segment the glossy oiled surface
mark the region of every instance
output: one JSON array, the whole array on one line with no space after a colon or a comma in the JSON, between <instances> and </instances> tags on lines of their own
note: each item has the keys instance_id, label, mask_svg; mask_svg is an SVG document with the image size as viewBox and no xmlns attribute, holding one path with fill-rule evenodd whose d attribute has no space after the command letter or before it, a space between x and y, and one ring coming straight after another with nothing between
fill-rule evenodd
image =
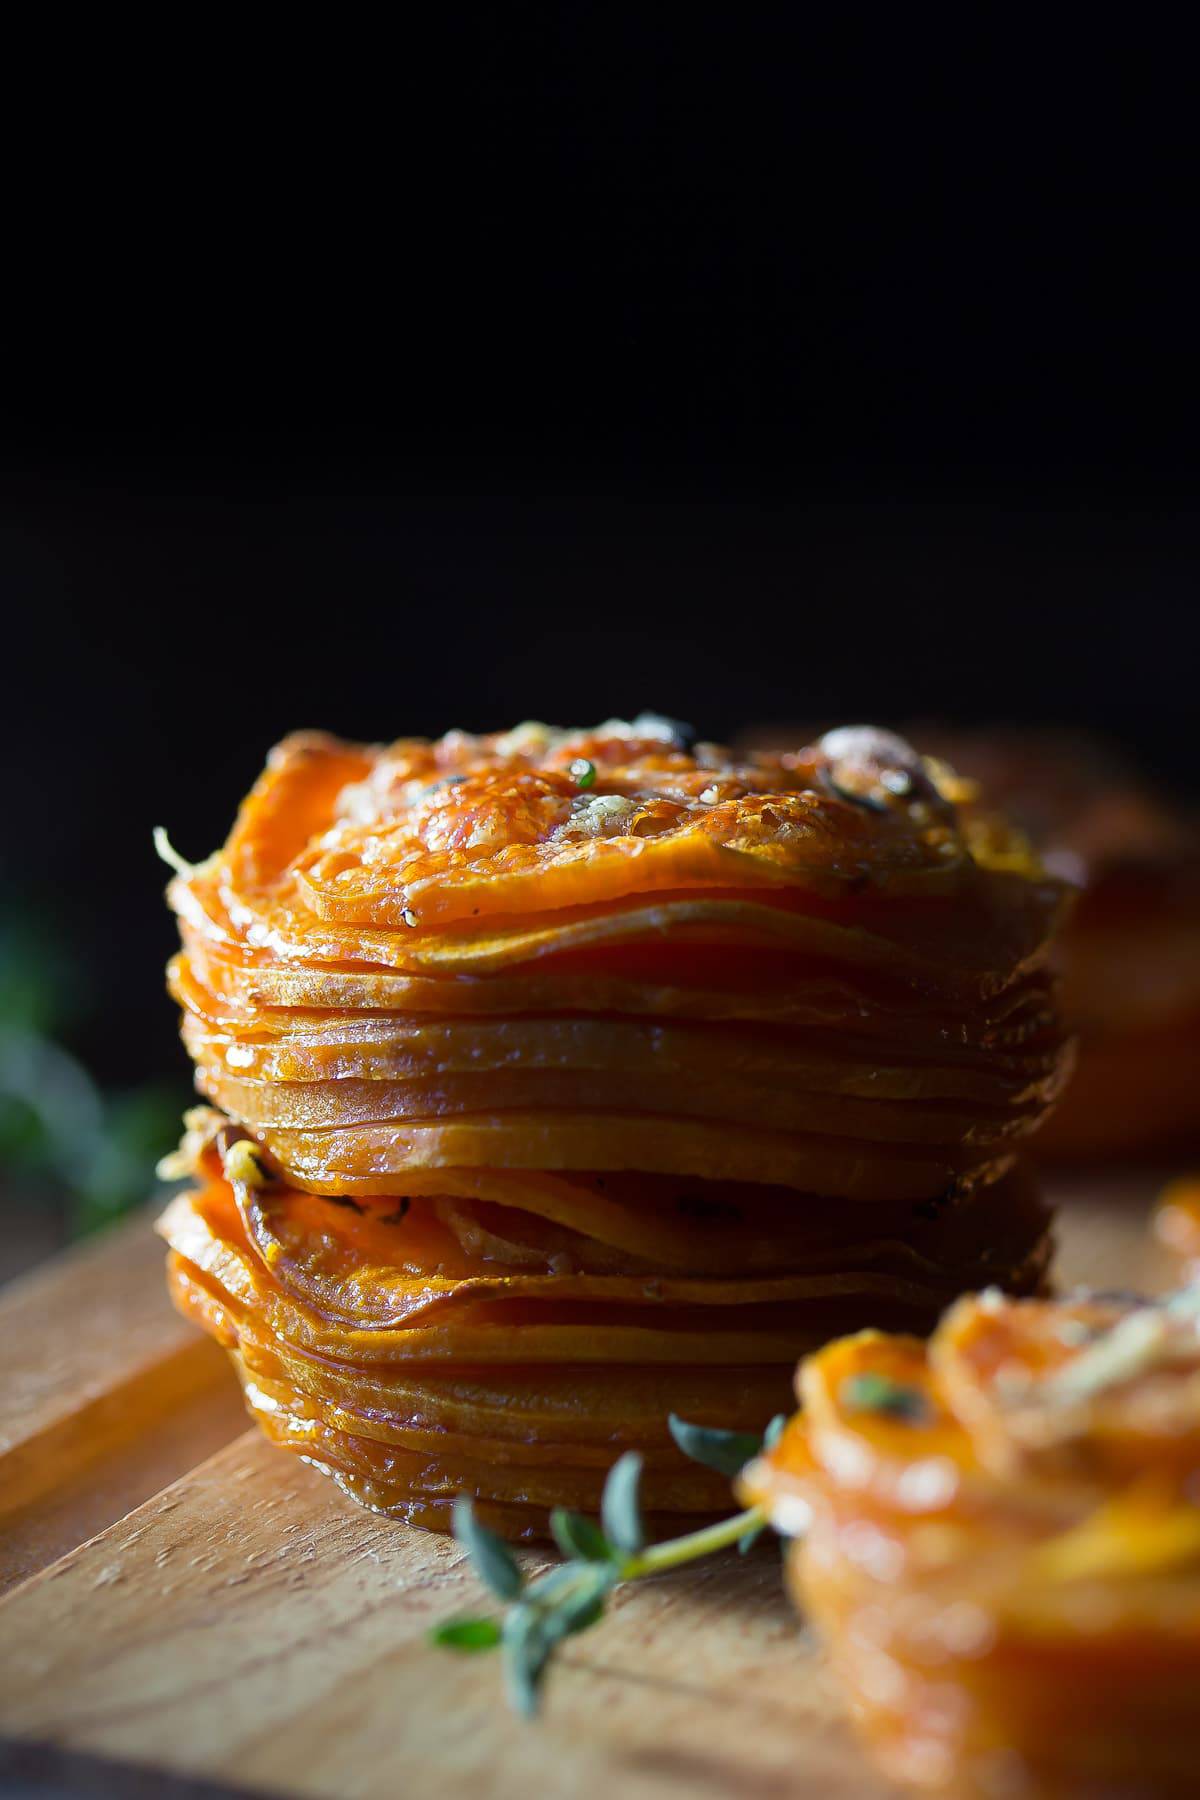
<instances>
[{"instance_id":1,"label":"glossy oiled surface","mask_svg":"<svg viewBox=\"0 0 1200 1800\"><path fill-rule=\"evenodd\" d=\"M801 1367L801 1408L772 1449L745 1470L742 1493L797 1539L787 1556L796 1601L819 1628L855 1719L886 1772L927 1792L988 1800L1003 1770L1022 1791L1059 1800L1095 1793L1126 1799L1194 1793L1197 1756L1194 1695L1200 1664L1200 1514L1193 1491L1200 1462L1200 1357L1194 1288L1153 1300L1114 1290L1012 1300L995 1289L959 1298L928 1342L869 1330L829 1344Z\"/></svg>"},{"instance_id":2,"label":"glossy oiled surface","mask_svg":"<svg viewBox=\"0 0 1200 1800\"><path fill-rule=\"evenodd\" d=\"M0 1602L0 1729L16 1736L246 1787L344 1800L395 1800L396 1794L469 1792L487 1800L541 1793L584 1800L828 1796L833 1800L880 1800L891 1791L861 1762L819 1657L797 1626L771 1549L744 1561L733 1556L624 1592L613 1617L572 1649L554 1679L543 1723L523 1727L504 1711L495 1666L484 1659L458 1661L425 1645L431 1622L479 1604L480 1595L453 1542L374 1518L251 1433ZM1062 1227L1064 1276L1106 1284L1165 1283L1171 1268L1143 1231L1156 1177L1074 1185ZM145 1226L107 1245L108 1274L93 1266L92 1292L118 1280ZM145 1281L125 1292L131 1327L140 1307L160 1316L161 1295L148 1253ZM21 1379L21 1343L4 1329L0 1349L8 1379ZM46 1307L55 1307L54 1274L41 1277ZM60 1303L80 1308L80 1289L66 1287Z\"/></svg>"},{"instance_id":3,"label":"glossy oiled surface","mask_svg":"<svg viewBox=\"0 0 1200 1800\"><path fill-rule=\"evenodd\" d=\"M275 1443L310 1455L369 1505L412 1523L446 1523L453 1494L470 1492L490 1524L514 1538L546 1537L548 1495L595 1507L603 1459L626 1447L647 1453L647 1507L678 1524L709 1512L723 1494L672 1445L662 1422L669 1410L721 1428L787 1408L795 1360L829 1337L868 1323L925 1331L954 1294L988 1282L1035 1292L1047 1262L1046 1220L1018 1153L1070 1073L1047 960L1065 895L1016 833L958 810L954 782L893 734L856 726L781 756L741 757L650 715L581 732L528 724L503 734L362 746L302 733L273 750L220 852L170 883L183 943L170 975L201 1094L178 1166L198 1183L164 1215L173 1296L233 1353L253 1412ZM560 1403L564 1384L585 1396L571 1417Z\"/></svg>"}]
</instances>

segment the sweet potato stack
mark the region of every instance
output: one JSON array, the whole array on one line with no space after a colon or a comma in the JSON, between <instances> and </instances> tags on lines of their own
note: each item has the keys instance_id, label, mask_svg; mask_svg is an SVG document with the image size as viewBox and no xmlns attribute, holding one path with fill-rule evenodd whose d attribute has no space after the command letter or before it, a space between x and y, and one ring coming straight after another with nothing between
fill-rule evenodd
<instances>
[{"instance_id":1,"label":"sweet potato stack","mask_svg":"<svg viewBox=\"0 0 1200 1800\"><path fill-rule=\"evenodd\" d=\"M1130 761L1103 742L1070 732L997 730L944 734L935 744L961 774L978 780L981 805L996 807L1028 834L1050 866L1081 889L1059 948L1064 1014L1079 1037L1078 1066L1064 1101L1038 1139L1038 1154L1082 1158L1164 1151L1200 1142L1200 819L1145 778Z\"/></svg>"},{"instance_id":2,"label":"sweet potato stack","mask_svg":"<svg viewBox=\"0 0 1200 1800\"><path fill-rule=\"evenodd\" d=\"M250 1406L270 1436L323 1468L368 1506L426 1525L445 1526L454 1494L472 1492L484 1519L513 1538L541 1534L550 1504L593 1510L608 1466L623 1449L644 1452L643 1500L652 1525L672 1529L728 1504L722 1478L681 1459L665 1431L671 1409L704 1424L752 1429L787 1400L790 1366L800 1351L864 1322L922 1330L955 1294L983 1281L1036 1290L1048 1255L1047 1219L1015 1153L1059 1091L1067 1059L1045 960L1063 893L1011 833L965 825L907 743L866 728L833 733L804 751L738 759L653 716L576 733L529 724L506 734L365 748L302 734L274 750L223 851L170 884L184 943L170 976L203 1097L176 1167L199 1178L164 1215L175 1298L233 1350Z\"/></svg>"},{"instance_id":3,"label":"sweet potato stack","mask_svg":"<svg viewBox=\"0 0 1200 1800\"><path fill-rule=\"evenodd\" d=\"M962 1795L1193 1795L1200 1747L1196 1692L1200 1671L1200 1289L1192 1287L1158 1303L1076 1293L1059 1300L1007 1300L995 1290L957 1302L930 1342L868 1331L829 1345L801 1367L797 1390L803 1406L772 1451L744 1471L740 1488L789 1536L788 1573L800 1608L824 1635L855 1720L890 1777L930 1793Z\"/></svg>"}]
</instances>

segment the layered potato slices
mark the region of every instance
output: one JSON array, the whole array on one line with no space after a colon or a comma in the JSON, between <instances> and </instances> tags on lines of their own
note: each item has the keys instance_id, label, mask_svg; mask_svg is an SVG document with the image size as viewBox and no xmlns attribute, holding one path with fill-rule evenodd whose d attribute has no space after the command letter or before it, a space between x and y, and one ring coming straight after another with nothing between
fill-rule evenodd
<instances>
[{"instance_id":1,"label":"layered potato slices","mask_svg":"<svg viewBox=\"0 0 1200 1800\"><path fill-rule=\"evenodd\" d=\"M1059 1094L1070 1060L1047 961L1066 893L1014 831L961 814L935 771L903 740L866 727L835 731L802 751L736 756L655 715L578 732L526 724L506 733L367 747L299 734L274 750L221 852L170 882L183 943L169 974L202 1099L170 1172L193 1177L162 1218L175 1300L232 1350L251 1410L272 1439L327 1471L355 1498L394 1517L444 1528L456 1493L474 1495L482 1518L510 1538L543 1535L550 1505L594 1509L607 1466L626 1448L643 1452L647 1517L673 1531L726 1505L722 1478L681 1458L666 1432L671 1410L708 1425L751 1428L780 1408L796 1355L858 1325L927 1330L954 1295L985 1283L1036 1292L1050 1254L1046 1215L1018 1152Z\"/></svg>"}]
</instances>

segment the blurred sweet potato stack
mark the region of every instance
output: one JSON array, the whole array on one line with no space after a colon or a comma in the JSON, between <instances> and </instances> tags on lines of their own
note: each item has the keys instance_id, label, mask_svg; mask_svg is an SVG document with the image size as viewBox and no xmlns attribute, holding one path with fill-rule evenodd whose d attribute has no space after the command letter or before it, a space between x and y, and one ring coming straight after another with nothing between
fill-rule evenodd
<instances>
[{"instance_id":1,"label":"blurred sweet potato stack","mask_svg":"<svg viewBox=\"0 0 1200 1800\"><path fill-rule=\"evenodd\" d=\"M743 1473L742 1490L789 1536L788 1574L799 1604L825 1636L853 1715L889 1775L923 1791L948 1795L1194 1795L1200 1744L1195 1695L1200 1666L1200 1290L1193 1286L1157 1304L1103 1294L1012 1302L993 1290L957 1302L930 1342L869 1331L832 1344L802 1365L797 1390L803 1406L773 1449Z\"/></svg>"},{"instance_id":2,"label":"blurred sweet potato stack","mask_svg":"<svg viewBox=\"0 0 1200 1800\"><path fill-rule=\"evenodd\" d=\"M982 814L995 810L1030 838L1049 869L1069 882L1079 894L1056 949L1064 1017L1080 1042L1076 1074L1036 1142L1038 1155L1071 1160L1165 1152L1200 1143L1200 819L1143 775L1119 749L1088 735L1064 730L1005 727L953 728L926 724L911 728L923 749L954 769L959 802ZM803 741L806 726L759 726L745 733L744 744L754 754Z\"/></svg>"},{"instance_id":3,"label":"blurred sweet potato stack","mask_svg":"<svg viewBox=\"0 0 1200 1800\"><path fill-rule=\"evenodd\" d=\"M1078 1066L1068 1091L1039 1139L1039 1152L1070 1158L1147 1152L1200 1143L1200 822L1107 745L1078 733L1012 730L948 734L937 746L962 774L978 779L981 805L997 807L1029 834L1051 867L1081 890L1060 943L1064 1013L1079 1036Z\"/></svg>"},{"instance_id":4,"label":"blurred sweet potato stack","mask_svg":"<svg viewBox=\"0 0 1200 1800\"><path fill-rule=\"evenodd\" d=\"M592 1509L615 1454L642 1450L647 1515L670 1529L727 1503L722 1480L676 1453L664 1423L671 1409L705 1424L753 1428L781 1405L797 1353L864 1323L924 1330L952 1296L983 1281L1036 1290L1048 1255L1047 1219L1016 1153L1060 1090L1068 1059L1046 960L1064 894L1013 833L965 820L906 742L868 729L837 732L798 752L737 757L656 716L575 732L527 724L505 734L366 748L302 734L275 749L222 851L170 884L184 944L170 975L203 1098L173 1170L196 1178L163 1218L175 1299L231 1348L260 1424L375 1509L441 1527L456 1492L472 1492L486 1521L512 1537L541 1534L550 1504Z\"/></svg>"}]
</instances>

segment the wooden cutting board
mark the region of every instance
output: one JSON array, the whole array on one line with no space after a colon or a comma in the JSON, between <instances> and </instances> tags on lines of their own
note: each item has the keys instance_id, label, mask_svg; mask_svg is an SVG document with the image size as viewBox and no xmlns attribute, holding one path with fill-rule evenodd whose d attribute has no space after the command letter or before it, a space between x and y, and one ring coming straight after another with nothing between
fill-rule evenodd
<instances>
[{"instance_id":1,"label":"wooden cutting board","mask_svg":"<svg viewBox=\"0 0 1200 1800\"><path fill-rule=\"evenodd\" d=\"M670 1800L671 1796L880 1800L888 1791L860 1759L821 1661L782 1595L777 1546L715 1560L619 1592L611 1617L564 1653L537 1724L520 1724L505 1711L494 1657L459 1658L427 1646L428 1627L443 1617L480 1608L482 1596L454 1541L397 1526L359 1510L322 1477L249 1432L225 1357L172 1314L162 1286L162 1251L144 1216L0 1295L0 1666L0 1785L25 1793L198 1796L249 1790L349 1800L464 1793L485 1800L540 1794L583 1800ZM1144 1230L1159 1178L1146 1174L1061 1181L1061 1278L1126 1288L1167 1286L1175 1273Z\"/></svg>"}]
</instances>

